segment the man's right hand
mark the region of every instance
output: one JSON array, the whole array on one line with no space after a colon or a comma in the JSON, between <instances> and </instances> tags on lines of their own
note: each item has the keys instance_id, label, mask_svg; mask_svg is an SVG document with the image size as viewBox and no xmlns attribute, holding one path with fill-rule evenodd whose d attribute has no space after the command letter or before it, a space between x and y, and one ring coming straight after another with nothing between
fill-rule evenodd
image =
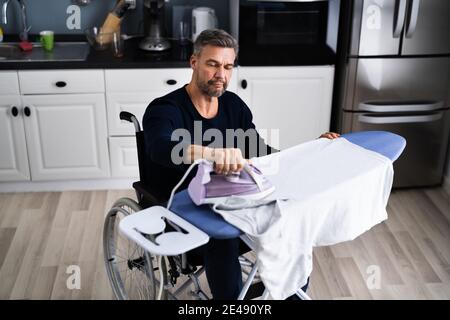
<instances>
[{"instance_id":1,"label":"man's right hand","mask_svg":"<svg viewBox=\"0 0 450 320\"><path fill-rule=\"evenodd\" d=\"M226 175L232 172L238 172L242 170L244 166L247 161L243 156L241 150L237 148L209 148L207 147L204 154L206 159L214 163L214 169L217 174L222 174Z\"/></svg>"}]
</instances>

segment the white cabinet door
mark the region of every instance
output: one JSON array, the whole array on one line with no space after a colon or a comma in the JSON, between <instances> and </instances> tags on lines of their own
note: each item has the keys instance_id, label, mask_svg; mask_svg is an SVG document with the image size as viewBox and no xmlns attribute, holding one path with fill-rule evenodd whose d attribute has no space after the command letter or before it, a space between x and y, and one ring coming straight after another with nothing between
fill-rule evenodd
<instances>
[{"instance_id":1,"label":"white cabinet door","mask_svg":"<svg viewBox=\"0 0 450 320\"><path fill-rule=\"evenodd\" d=\"M78 95L31 95L22 97L24 110L28 107L30 111L29 116L24 115L27 143L32 180L82 179L108 177L109 173L105 103L103 94L80 94Z\"/></svg>"},{"instance_id":2,"label":"white cabinet door","mask_svg":"<svg viewBox=\"0 0 450 320\"><path fill-rule=\"evenodd\" d=\"M267 142L274 147L284 149L318 137L322 133L329 130L330 121L334 67L330 66L309 66L305 67L239 67L238 78L238 95L245 101L252 111L256 127Z\"/></svg>"},{"instance_id":3,"label":"white cabinet door","mask_svg":"<svg viewBox=\"0 0 450 320\"><path fill-rule=\"evenodd\" d=\"M10 96L0 96L0 181L16 181L29 180L30 176L29 169L24 127L21 109L20 97L16 95ZM14 117L12 110L14 106L19 113Z\"/></svg>"},{"instance_id":4,"label":"white cabinet door","mask_svg":"<svg viewBox=\"0 0 450 320\"><path fill-rule=\"evenodd\" d=\"M20 94L19 89L19 85L17 73L16 71L0 71L0 95L18 95Z\"/></svg>"},{"instance_id":5,"label":"white cabinet door","mask_svg":"<svg viewBox=\"0 0 450 320\"><path fill-rule=\"evenodd\" d=\"M128 111L136 116L141 126L142 124L143 116L148 105L151 101L168 93L169 92L150 92L146 93L107 93L107 100L108 129L111 136L130 135L134 135L135 131L133 124L126 121L120 120L119 115L121 111Z\"/></svg>"},{"instance_id":6,"label":"white cabinet door","mask_svg":"<svg viewBox=\"0 0 450 320\"><path fill-rule=\"evenodd\" d=\"M109 141L111 164L111 172L113 178L135 178L139 177L139 171L136 139L133 135L132 137L110 137Z\"/></svg>"}]
</instances>

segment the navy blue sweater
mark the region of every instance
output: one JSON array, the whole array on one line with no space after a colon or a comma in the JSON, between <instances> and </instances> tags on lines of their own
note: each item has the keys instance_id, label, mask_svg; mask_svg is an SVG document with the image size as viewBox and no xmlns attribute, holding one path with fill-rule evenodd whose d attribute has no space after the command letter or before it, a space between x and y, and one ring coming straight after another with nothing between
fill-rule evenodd
<instances>
[{"instance_id":1,"label":"navy blue sweater","mask_svg":"<svg viewBox=\"0 0 450 320\"><path fill-rule=\"evenodd\" d=\"M180 140L171 141L172 134L176 129L183 128L190 134L190 141L183 140L184 145L195 144L207 145L217 148L233 147L240 148L245 158L269 154L275 150L265 144L261 137L257 136L259 146L263 146L262 150L249 148L248 138L244 147L237 143L236 139L232 141L226 141L226 129L241 129L245 131L249 129L255 129L250 108L235 94L228 91L218 98L218 113L214 118L208 119L201 116L193 104L185 88L185 86L152 101L147 108L143 118L143 125L145 140L145 176L144 181L151 191L161 198L167 199L174 186L179 182L189 165L181 163L177 164L172 161L172 149L181 150ZM201 138L207 129L217 129L222 135L223 139L207 141L194 141L195 136ZM201 133L194 134L194 120L198 129L201 126ZM179 190L186 188L190 180L189 177ZM195 175L196 169L192 171L191 176ZM180 151L179 156L184 156Z\"/></svg>"}]
</instances>

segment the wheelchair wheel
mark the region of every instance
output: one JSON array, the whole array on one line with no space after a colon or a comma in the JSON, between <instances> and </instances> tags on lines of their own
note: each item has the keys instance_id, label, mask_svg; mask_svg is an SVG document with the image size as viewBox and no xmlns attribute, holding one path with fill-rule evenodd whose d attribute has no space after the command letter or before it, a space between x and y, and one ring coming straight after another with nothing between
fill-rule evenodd
<instances>
[{"instance_id":1,"label":"wheelchair wheel","mask_svg":"<svg viewBox=\"0 0 450 320\"><path fill-rule=\"evenodd\" d=\"M141 208L134 200L127 198L121 198L115 202L113 206L106 216L104 224L103 235L104 258L108 276L114 293L117 299L122 300L153 300L159 297L160 284L162 283L163 289L160 299L167 299L167 292L164 287L167 283L167 271L165 259L161 259L161 264L159 268L157 257L145 251L135 243L119 232L119 224L121 220L128 215L141 210Z\"/></svg>"}]
</instances>

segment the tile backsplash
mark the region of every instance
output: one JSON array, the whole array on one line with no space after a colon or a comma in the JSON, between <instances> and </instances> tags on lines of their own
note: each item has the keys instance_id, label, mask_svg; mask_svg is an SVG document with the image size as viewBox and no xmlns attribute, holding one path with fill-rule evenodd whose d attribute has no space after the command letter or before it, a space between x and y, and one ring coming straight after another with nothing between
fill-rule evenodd
<instances>
[{"instance_id":1,"label":"tile backsplash","mask_svg":"<svg viewBox=\"0 0 450 320\"><path fill-rule=\"evenodd\" d=\"M89 4L84 6L78 6L77 1L71 0L24 0L26 5L28 24L31 27L30 34L37 34L43 30L54 30L56 34L82 34L84 29L94 26L101 26L108 12L114 7L116 0L91 0ZM173 35L172 26L173 7L186 6L206 6L214 8L218 17L219 23L219 27L228 30L229 28L229 18L228 1L196 0L170 0L165 2L165 23L169 37ZM143 0L137 0L136 8L128 11L122 23L122 29L125 33L132 34L138 34L143 32ZM19 6L17 1L11 0L9 4L7 13L8 21L7 25L1 25L5 34L17 34L21 28L21 24L19 12ZM7 0L0 0L1 5Z\"/></svg>"}]
</instances>

